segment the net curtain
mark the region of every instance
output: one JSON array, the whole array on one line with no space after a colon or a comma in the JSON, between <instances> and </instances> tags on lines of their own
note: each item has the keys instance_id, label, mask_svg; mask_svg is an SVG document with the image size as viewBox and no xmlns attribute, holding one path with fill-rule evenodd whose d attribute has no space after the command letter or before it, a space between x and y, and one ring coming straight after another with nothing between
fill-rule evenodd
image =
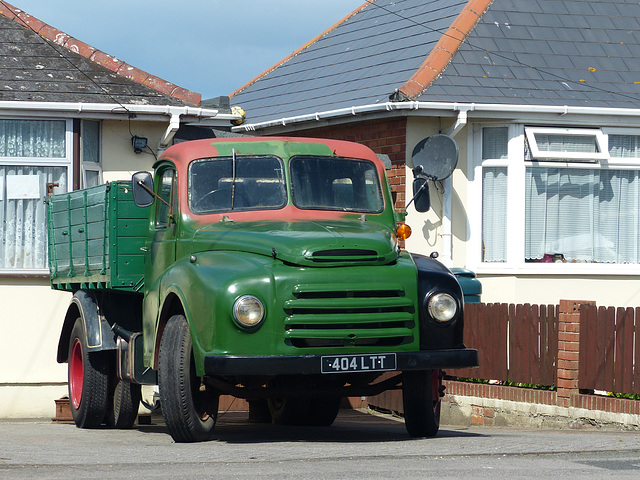
<instances>
[{"instance_id":1,"label":"net curtain","mask_svg":"<svg viewBox=\"0 0 640 480\"><path fill-rule=\"evenodd\" d=\"M32 120L0 120L0 269L47 269L47 240L45 206L46 183L59 183L58 191L67 191L68 166L47 166L47 163L65 161L66 156L65 135L66 125L65 121ZM32 186L37 183L37 188L28 188L23 192L15 185L20 185L13 176L23 176L24 184ZM28 159L28 165L15 165L19 159Z\"/></svg>"}]
</instances>

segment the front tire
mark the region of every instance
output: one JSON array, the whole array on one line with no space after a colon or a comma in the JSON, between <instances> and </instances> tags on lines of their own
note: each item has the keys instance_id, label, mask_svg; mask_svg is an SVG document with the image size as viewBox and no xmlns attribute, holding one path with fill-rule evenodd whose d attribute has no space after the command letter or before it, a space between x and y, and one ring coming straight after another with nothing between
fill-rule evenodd
<instances>
[{"instance_id":1,"label":"front tire","mask_svg":"<svg viewBox=\"0 0 640 480\"><path fill-rule=\"evenodd\" d=\"M439 429L441 404L440 393L441 380L438 369L431 371L407 371L403 372L402 388L405 425L410 437L431 437L436 435Z\"/></svg>"},{"instance_id":2,"label":"front tire","mask_svg":"<svg viewBox=\"0 0 640 480\"><path fill-rule=\"evenodd\" d=\"M108 358L105 352L89 352L84 325L81 318L77 318L71 333L69 347L68 370L68 386L71 412L75 423L78 428L98 428L102 423L108 408Z\"/></svg>"},{"instance_id":3,"label":"front tire","mask_svg":"<svg viewBox=\"0 0 640 480\"><path fill-rule=\"evenodd\" d=\"M169 319L163 333L160 346L158 376L160 403L165 423L174 441L179 442L192 442L205 441L211 439L217 416L219 395L206 390L202 383L202 379L196 375L190 331L184 315L175 315Z\"/></svg>"}]
</instances>

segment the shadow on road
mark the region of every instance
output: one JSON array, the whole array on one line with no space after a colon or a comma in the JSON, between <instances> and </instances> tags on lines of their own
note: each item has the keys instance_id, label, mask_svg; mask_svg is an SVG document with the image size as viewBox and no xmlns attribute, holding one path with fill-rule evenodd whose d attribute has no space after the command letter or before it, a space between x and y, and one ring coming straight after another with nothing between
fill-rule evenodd
<instances>
[{"instance_id":1,"label":"shadow on road","mask_svg":"<svg viewBox=\"0 0 640 480\"><path fill-rule=\"evenodd\" d=\"M382 416L351 410L342 410L332 426L328 427L308 427L286 426L256 423L249 423L247 412L228 412L220 415L216 427L213 441L236 444L292 442L346 443L407 442L419 440L408 435L403 421L386 415ZM154 418L152 425L136 425L135 430L151 434L169 434L160 416ZM455 428L449 429L441 427L437 437L445 438L464 437L480 437L484 435Z\"/></svg>"}]
</instances>

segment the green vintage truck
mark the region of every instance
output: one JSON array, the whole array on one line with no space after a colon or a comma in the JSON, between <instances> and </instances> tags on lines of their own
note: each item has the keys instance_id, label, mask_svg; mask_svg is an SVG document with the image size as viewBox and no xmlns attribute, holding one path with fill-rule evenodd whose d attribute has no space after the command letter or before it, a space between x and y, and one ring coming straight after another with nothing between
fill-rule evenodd
<instances>
[{"instance_id":1,"label":"green vintage truck","mask_svg":"<svg viewBox=\"0 0 640 480\"><path fill-rule=\"evenodd\" d=\"M443 368L477 366L477 353L463 344L463 295L454 275L434 258L410 254L399 247L398 233L408 235L394 207L384 165L369 148L350 142L316 139L251 137L183 142L166 149L154 166L154 175L140 171L133 178L48 198L49 258L52 288L74 292L59 338L57 362L68 362L70 408L77 427L132 427L138 412L142 385L158 385L160 405L168 431L177 443L211 439L222 393L249 400L251 419L292 425L328 426L335 420L342 397L375 395L390 389L402 389L406 427L411 436L433 436L438 432ZM418 165L414 187L416 208L428 210L427 180Z\"/></svg>"}]
</instances>

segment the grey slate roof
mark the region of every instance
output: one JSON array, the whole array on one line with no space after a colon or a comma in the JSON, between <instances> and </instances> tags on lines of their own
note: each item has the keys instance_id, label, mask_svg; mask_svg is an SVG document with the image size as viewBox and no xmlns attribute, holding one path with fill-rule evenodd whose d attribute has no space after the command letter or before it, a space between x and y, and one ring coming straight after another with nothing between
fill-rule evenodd
<instances>
[{"instance_id":1,"label":"grey slate roof","mask_svg":"<svg viewBox=\"0 0 640 480\"><path fill-rule=\"evenodd\" d=\"M640 108L640 36L640 6L636 0L494 0L443 72L423 93L412 99L423 101L504 104ZM268 73L234 94L233 103L242 106L248 112L247 121L251 123L354 106L384 102L418 70L439 39L466 5L467 0L376 0Z\"/></svg>"},{"instance_id":2,"label":"grey slate roof","mask_svg":"<svg viewBox=\"0 0 640 480\"><path fill-rule=\"evenodd\" d=\"M495 0L468 37L444 72L417 100L536 105L562 105L592 107L640 108L640 8L637 0Z\"/></svg>"},{"instance_id":3,"label":"grey slate roof","mask_svg":"<svg viewBox=\"0 0 640 480\"><path fill-rule=\"evenodd\" d=\"M0 101L26 101L139 104L185 106L187 103L128 79L90 60L48 40L0 14Z\"/></svg>"},{"instance_id":4,"label":"grey slate roof","mask_svg":"<svg viewBox=\"0 0 640 480\"><path fill-rule=\"evenodd\" d=\"M377 2L386 9L400 13L402 18L374 5L367 6L287 61L234 96L233 103L242 106L247 112L247 122L251 123L269 119L319 111L325 111L354 105L371 104L388 101L390 94L407 80L420 66L441 35L466 4L466 0L402 0Z\"/></svg>"}]
</instances>

